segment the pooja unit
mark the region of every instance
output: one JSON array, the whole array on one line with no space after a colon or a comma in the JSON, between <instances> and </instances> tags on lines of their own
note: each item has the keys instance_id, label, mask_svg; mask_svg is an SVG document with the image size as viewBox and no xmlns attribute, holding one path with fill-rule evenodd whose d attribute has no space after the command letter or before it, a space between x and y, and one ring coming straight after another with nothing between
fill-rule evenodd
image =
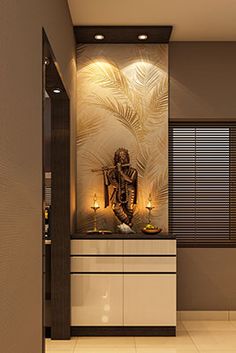
<instances>
[{"instance_id":1,"label":"pooja unit","mask_svg":"<svg viewBox=\"0 0 236 353\"><path fill-rule=\"evenodd\" d=\"M172 26L122 27L83 27L75 28L77 44L77 136L77 219L76 234L72 235L71 245L71 335L175 335L176 329L176 239L168 233L168 45ZM114 167L114 153L122 147L129 152L131 166L137 171L138 177L137 199L138 203L132 223L135 234L116 234L118 222L111 206L103 208L104 196L104 179L101 167ZM154 204L151 222L163 230L158 234L138 234L147 222L146 202L149 194L153 196ZM100 203L97 222L94 222L91 209L91 203L94 192ZM113 234L85 234L89 229L109 229ZM103 40L98 43L95 38L98 33L103 35ZM145 45L139 38L141 33L145 33ZM110 190L109 199L113 198Z\"/></svg>"},{"instance_id":2,"label":"pooja unit","mask_svg":"<svg viewBox=\"0 0 236 353\"><path fill-rule=\"evenodd\" d=\"M174 237L168 234L156 235L149 236L142 234L127 235L121 234L113 234L109 236L89 236L85 234L75 234L71 242L71 317L72 335L164 335L175 335L176 329L176 241Z\"/></svg>"}]
</instances>

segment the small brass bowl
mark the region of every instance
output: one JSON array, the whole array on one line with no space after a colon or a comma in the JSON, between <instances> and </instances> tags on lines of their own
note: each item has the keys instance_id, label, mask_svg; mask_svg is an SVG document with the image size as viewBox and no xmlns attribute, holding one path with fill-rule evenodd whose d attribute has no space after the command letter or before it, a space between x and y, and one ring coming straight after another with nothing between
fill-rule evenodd
<instances>
[{"instance_id":1,"label":"small brass bowl","mask_svg":"<svg viewBox=\"0 0 236 353\"><path fill-rule=\"evenodd\" d=\"M160 231L163 229L159 228L150 229L143 228L141 229L143 233L148 234L156 234L160 232L162 232Z\"/></svg>"}]
</instances>

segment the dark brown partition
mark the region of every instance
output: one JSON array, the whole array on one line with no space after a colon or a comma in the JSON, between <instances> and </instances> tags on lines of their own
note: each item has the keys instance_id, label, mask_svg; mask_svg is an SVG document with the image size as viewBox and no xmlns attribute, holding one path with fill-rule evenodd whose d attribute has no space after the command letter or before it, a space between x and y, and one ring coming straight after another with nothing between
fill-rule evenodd
<instances>
[{"instance_id":1,"label":"dark brown partition","mask_svg":"<svg viewBox=\"0 0 236 353\"><path fill-rule=\"evenodd\" d=\"M45 33L44 35L45 84L45 89L51 100L51 197L51 318L51 339L70 339L70 101L57 68L56 61Z\"/></svg>"}]
</instances>

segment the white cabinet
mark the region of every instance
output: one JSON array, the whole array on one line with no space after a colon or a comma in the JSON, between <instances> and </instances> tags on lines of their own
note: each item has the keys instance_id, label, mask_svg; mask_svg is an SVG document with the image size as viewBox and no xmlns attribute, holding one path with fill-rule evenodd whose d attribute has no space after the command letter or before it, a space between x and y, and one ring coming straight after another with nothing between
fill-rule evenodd
<instances>
[{"instance_id":1,"label":"white cabinet","mask_svg":"<svg viewBox=\"0 0 236 353\"><path fill-rule=\"evenodd\" d=\"M122 239L72 240L71 253L71 301L72 309L71 326L99 326L148 327L176 327L176 239Z\"/></svg>"},{"instance_id":2,"label":"white cabinet","mask_svg":"<svg viewBox=\"0 0 236 353\"><path fill-rule=\"evenodd\" d=\"M71 276L71 304L72 308L71 325L74 326L116 326L123 325L123 275L89 274L75 274Z\"/></svg>"},{"instance_id":3,"label":"white cabinet","mask_svg":"<svg viewBox=\"0 0 236 353\"><path fill-rule=\"evenodd\" d=\"M141 273L144 272L148 273L159 272L165 272L163 273L170 272L176 272L176 259L177 258L168 256L162 257L157 256L157 257L151 256L153 257L144 256L132 257L126 256L123 258L124 264L124 271L125 273L130 272L137 272Z\"/></svg>"},{"instance_id":4,"label":"white cabinet","mask_svg":"<svg viewBox=\"0 0 236 353\"><path fill-rule=\"evenodd\" d=\"M131 274L133 275L126 274L124 277L124 326L176 326L176 276L173 274Z\"/></svg>"},{"instance_id":5,"label":"white cabinet","mask_svg":"<svg viewBox=\"0 0 236 353\"><path fill-rule=\"evenodd\" d=\"M125 239L124 242L124 255L131 255L129 254L138 255L176 255L176 241L175 239L169 240L170 239L163 240L151 239L145 240L140 240L136 241L131 239Z\"/></svg>"},{"instance_id":6,"label":"white cabinet","mask_svg":"<svg viewBox=\"0 0 236 353\"><path fill-rule=\"evenodd\" d=\"M114 255L123 254L123 240L106 240L100 239L98 240L72 240L71 243L71 255L105 255Z\"/></svg>"},{"instance_id":7,"label":"white cabinet","mask_svg":"<svg viewBox=\"0 0 236 353\"><path fill-rule=\"evenodd\" d=\"M71 257L71 273L77 273L75 272L84 273L95 273L100 272L98 273L107 272L123 272L123 259L122 257L114 256L98 256L100 257L94 256L73 256L75 257Z\"/></svg>"}]
</instances>

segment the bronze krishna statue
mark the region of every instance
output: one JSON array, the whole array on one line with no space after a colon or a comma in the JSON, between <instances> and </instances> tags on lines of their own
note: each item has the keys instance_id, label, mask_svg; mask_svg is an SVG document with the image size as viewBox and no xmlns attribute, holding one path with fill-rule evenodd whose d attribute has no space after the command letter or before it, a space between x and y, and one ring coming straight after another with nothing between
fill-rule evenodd
<instances>
[{"instance_id":1,"label":"bronze krishna statue","mask_svg":"<svg viewBox=\"0 0 236 353\"><path fill-rule=\"evenodd\" d=\"M131 228L133 224L132 225L132 220L134 212L134 206L137 202L137 192L138 174L136 169L130 166L130 159L129 154L127 149L123 148L119 148L115 153L114 158L114 166L110 167L102 167L104 178L104 191L105 209L111 201L113 211L118 219L122 224L118 226L121 231L126 232L133 232ZM109 186L112 186L114 188L109 199L109 197ZM94 171L100 171L98 170L91 170Z\"/></svg>"}]
</instances>

